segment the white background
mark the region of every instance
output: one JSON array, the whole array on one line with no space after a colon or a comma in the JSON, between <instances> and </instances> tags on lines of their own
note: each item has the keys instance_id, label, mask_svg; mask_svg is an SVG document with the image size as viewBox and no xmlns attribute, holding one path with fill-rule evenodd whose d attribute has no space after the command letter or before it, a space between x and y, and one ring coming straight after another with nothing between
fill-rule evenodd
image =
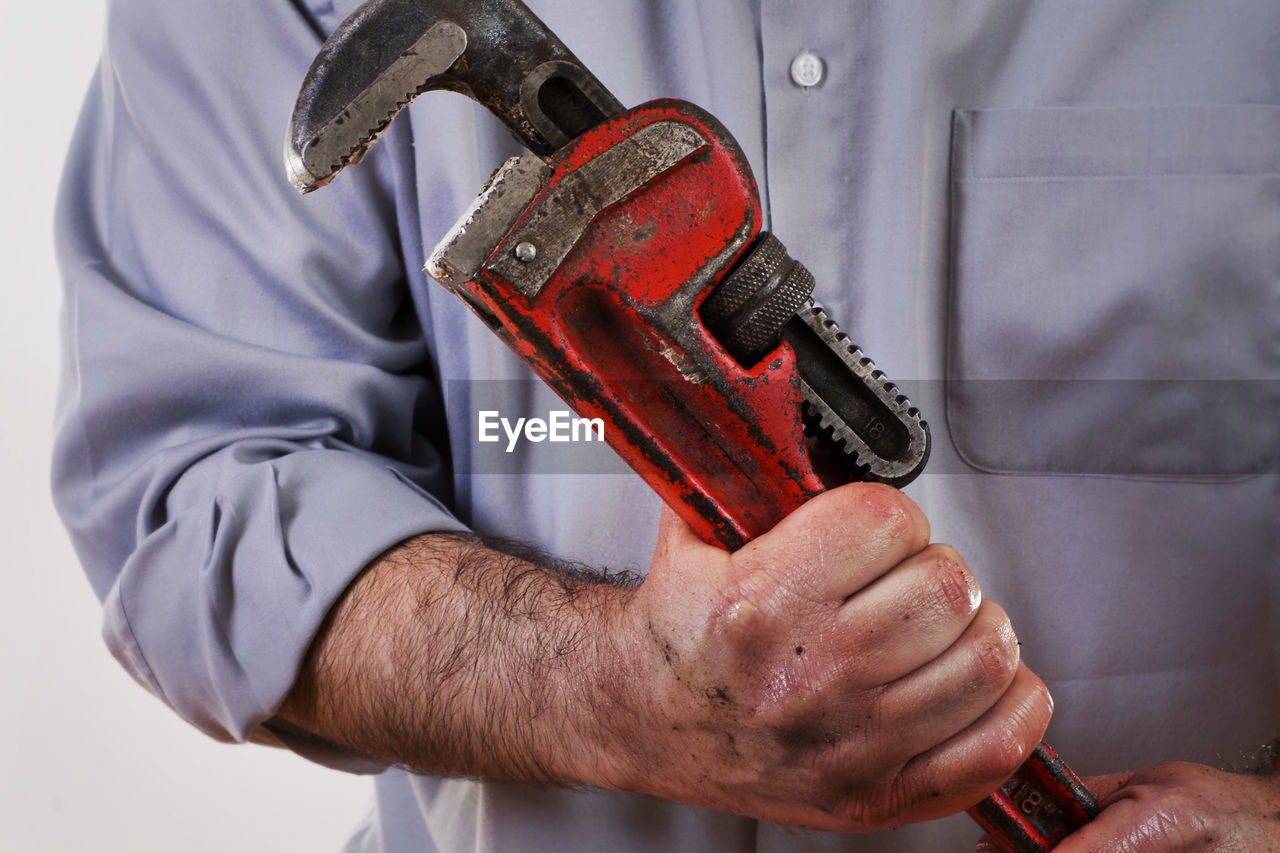
<instances>
[{"instance_id":1,"label":"white background","mask_svg":"<svg viewBox=\"0 0 1280 853\"><path fill-rule=\"evenodd\" d=\"M61 0L55 3L6 2L0 34L0 169L0 295L0 560L0 852L57 851L338 851L369 803L371 782L320 768L288 753L262 747L218 745L184 723L134 683L108 655L99 637L100 610L52 510L48 474L58 357L59 282L52 251L51 221L55 187L75 118L97 61L103 14L103 0Z\"/></svg>"}]
</instances>

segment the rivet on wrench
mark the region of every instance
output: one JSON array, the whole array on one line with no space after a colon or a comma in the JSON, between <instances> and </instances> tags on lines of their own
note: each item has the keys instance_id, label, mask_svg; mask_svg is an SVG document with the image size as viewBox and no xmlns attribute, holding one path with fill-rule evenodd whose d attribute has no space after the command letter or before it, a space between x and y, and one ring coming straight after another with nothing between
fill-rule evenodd
<instances>
[{"instance_id":1,"label":"rivet on wrench","mask_svg":"<svg viewBox=\"0 0 1280 853\"><path fill-rule=\"evenodd\" d=\"M516 246L514 252L516 259L523 263L529 263L536 259L537 253L537 248L533 243L526 241L522 241Z\"/></svg>"}]
</instances>

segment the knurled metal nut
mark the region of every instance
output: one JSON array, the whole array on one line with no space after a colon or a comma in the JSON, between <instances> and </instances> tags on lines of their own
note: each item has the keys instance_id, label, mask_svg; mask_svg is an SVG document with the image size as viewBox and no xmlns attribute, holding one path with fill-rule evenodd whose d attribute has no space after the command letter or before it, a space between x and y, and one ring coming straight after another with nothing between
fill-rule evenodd
<instances>
[{"instance_id":1,"label":"knurled metal nut","mask_svg":"<svg viewBox=\"0 0 1280 853\"><path fill-rule=\"evenodd\" d=\"M786 322L809 301L815 283L812 274L800 263L791 261L777 284L764 301L757 305L745 316L733 318L739 322L727 335L730 351L758 356L775 345Z\"/></svg>"},{"instance_id":2,"label":"knurled metal nut","mask_svg":"<svg viewBox=\"0 0 1280 853\"><path fill-rule=\"evenodd\" d=\"M787 255L784 245L771 233L765 232L757 245L741 263L737 269L711 293L703 307L702 311L705 322L714 327L728 320L752 300L777 272Z\"/></svg>"}]
</instances>

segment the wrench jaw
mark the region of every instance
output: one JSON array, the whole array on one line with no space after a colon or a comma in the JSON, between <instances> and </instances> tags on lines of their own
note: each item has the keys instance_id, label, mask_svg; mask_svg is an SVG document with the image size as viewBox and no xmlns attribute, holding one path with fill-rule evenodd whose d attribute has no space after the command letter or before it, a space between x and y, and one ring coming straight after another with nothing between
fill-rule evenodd
<instances>
[{"instance_id":1,"label":"wrench jaw","mask_svg":"<svg viewBox=\"0 0 1280 853\"><path fill-rule=\"evenodd\" d=\"M359 85L360 72L365 70L365 29L358 12L331 37L311 67L297 101L286 139L285 152L286 169L290 182L305 194L328 184L345 166L357 164L394 118L419 93L447 84L445 76L467 49L467 34L453 21L437 21L366 84Z\"/></svg>"},{"instance_id":2,"label":"wrench jaw","mask_svg":"<svg viewBox=\"0 0 1280 853\"><path fill-rule=\"evenodd\" d=\"M469 298L469 292L464 285L472 280L544 187L552 172L549 166L531 153L526 153L505 162L490 179L477 198L461 216L431 254L424 267L424 271L483 315L481 307Z\"/></svg>"},{"instance_id":3,"label":"wrench jaw","mask_svg":"<svg viewBox=\"0 0 1280 853\"><path fill-rule=\"evenodd\" d=\"M358 162L400 111L422 92L440 88L464 93L488 107L531 152L505 164L429 259L426 270L464 300L501 335L504 325L468 286L500 242L513 239L531 254L495 259L499 274L530 300L561 265L573 242L554 250L566 234L582 234L598 209L573 229L560 210L576 209L584 197L609 199L606 208L702 146L677 137L689 127L669 122L641 130L566 181L551 237L537 241L512 238L527 207L546 185L555 163L592 129L623 113L621 105L531 12L510 0L368 0L326 40L300 91L287 139L285 157L290 179L304 193L327 185L343 167ZM785 338L797 353L804 394L803 416L810 443L829 461L834 483L866 478L903 486L918 474L928 456L929 434L917 411L842 337L832 321L808 305L813 276L788 257L776 239L769 236L712 296L703 311L718 331L713 333L741 364L752 365ZM654 174L630 174L664 150L674 159L656 164ZM620 194L609 188L620 181L630 188ZM590 193L578 184L598 183ZM716 137L730 138L717 124ZM522 227L536 226L537 215Z\"/></svg>"},{"instance_id":4,"label":"wrench jaw","mask_svg":"<svg viewBox=\"0 0 1280 853\"><path fill-rule=\"evenodd\" d=\"M528 150L544 158L600 122L623 111L620 103L529 10L508 0L367 0L328 37L307 74L295 105L285 143L285 163L290 182L305 194L329 183L344 167L358 162L395 117L418 95L435 89L464 93L489 109Z\"/></svg>"}]
</instances>

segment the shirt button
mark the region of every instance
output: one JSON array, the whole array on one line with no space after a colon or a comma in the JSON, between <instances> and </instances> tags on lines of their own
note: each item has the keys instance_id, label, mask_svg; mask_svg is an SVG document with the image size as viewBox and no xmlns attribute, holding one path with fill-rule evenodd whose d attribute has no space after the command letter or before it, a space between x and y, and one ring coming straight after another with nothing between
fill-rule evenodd
<instances>
[{"instance_id":1,"label":"shirt button","mask_svg":"<svg viewBox=\"0 0 1280 853\"><path fill-rule=\"evenodd\" d=\"M806 89L816 86L823 80L825 73L824 63L820 57L808 51L804 51L795 57L790 66L790 76L795 84Z\"/></svg>"}]
</instances>

